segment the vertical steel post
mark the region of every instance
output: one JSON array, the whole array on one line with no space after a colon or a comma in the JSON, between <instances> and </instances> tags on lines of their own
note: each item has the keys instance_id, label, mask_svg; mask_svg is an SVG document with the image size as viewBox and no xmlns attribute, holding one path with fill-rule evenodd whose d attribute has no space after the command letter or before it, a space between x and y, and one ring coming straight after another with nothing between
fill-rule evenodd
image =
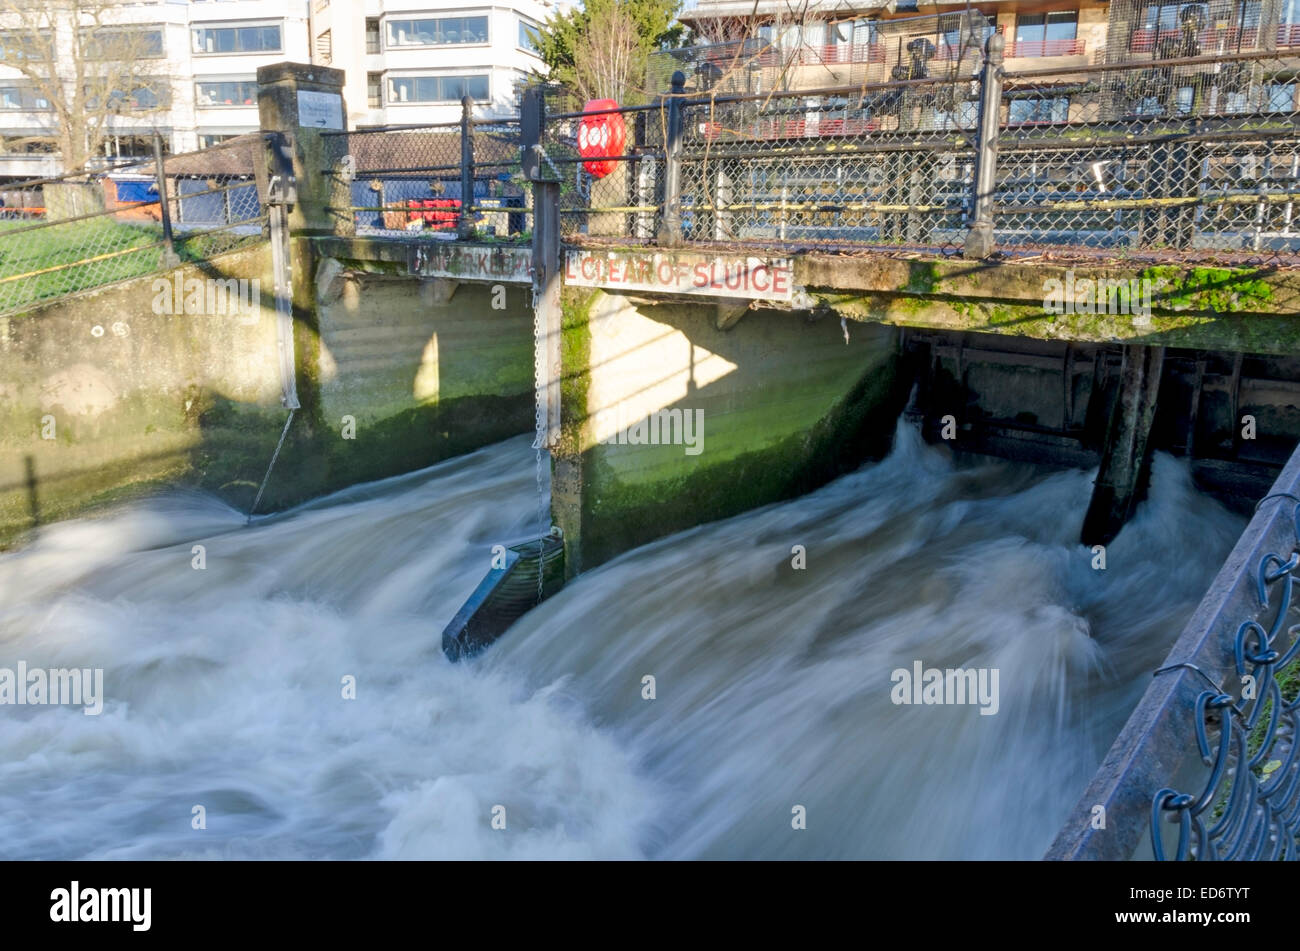
<instances>
[{"instance_id":1,"label":"vertical steel post","mask_svg":"<svg viewBox=\"0 0 1300 951\"><path fill-rule=\"evenodd\" d=\"M663 211L658 237L661 243L671 245L679 244L682 239L680 166L679 157L681 142L683 101L686 76L681 70L673 72L671 92L667 100L667 123L665 140L664 191Z\"/></svg>"},{"instance_id":2,"label":"vertical steel post","mask_svg":"<svg viewBox=\"0 0 1300 951\"><path fill-rule=\"evenodd\" d=\"M979 120L977 134L975 167L972 184L972 224L966 236L964 252L967 258L982 259L991 255L995 247L993 227L999 124L1002 84L1002 71L1005 40L1002 34L996 33L986 41L984 59L980 75Z\"/></svg>"},{"instance_id":3,"label":"vertical steel post","mask_svg":"<svg viewBox=\"0 0 1300 951\"><path fill-rule=\"evenodd\" d=\"M458 218L458 238L465 240L472 238L474 230L474 166L472 113L473 99L467 95L461 99L462 112L461 121L461 181L460 214Z\"/></svg>"},{"instance_id":4,"label":"vertical steel post","mask_svg":"<svg viewBox=\"0 0 1300 951\"><path fill-rule=\"evenodd\" d=\"M535 340L536 448L549 450L558 444L561 426L560 403L562 310L561 306L559 182L546 159L542 141L545 116L545 106L542 88L534 86L526 90L521 117L521 165L533 188L533 230L532 253Z\"/></svg>"},{"instance_id":5,"label":"vertical steel post","mask_svg":"<svg viewBox=\"0 0 1300 951\"><path fill-rule=\"evenodd\" d=\"M153 138L153 149L155 161L155 186L158 192L164 247L164 266L171 267L179 264L179 258L175 251L172 225L167 190L161 134L155 132Z\"/></svg>"}]
</instances>

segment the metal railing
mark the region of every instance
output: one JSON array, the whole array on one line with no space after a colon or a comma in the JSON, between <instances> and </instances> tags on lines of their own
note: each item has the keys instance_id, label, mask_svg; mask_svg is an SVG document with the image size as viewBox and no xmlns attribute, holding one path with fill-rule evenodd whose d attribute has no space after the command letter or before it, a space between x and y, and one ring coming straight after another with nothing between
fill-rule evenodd
<instances>
[{"instance_id":1,"label":"metal railing","mask_svg":"<svg viewBox=\"0 0 1300 951\"><path fill-rule=\"evenodd\" d=\"M994 239L978 256L1068 251L1089 256L1214 260L1291 265L1300 264L1300 48L1006 72L1000 35L961 69L948 69L943 76L813 89L726 95L687 91L684 73L657 104L618 111L628 142L608 173L596 179L577 152L582 106L558 93L550 97L543 146L565 181L562 212L569 240L597 239L841 247L888 247L971 254L967 238L983 202Z\"/></svg>"},{"instance_id":2,"label":"metal railing","mask_svg":"<svg viewBox=\"0 0 1300 951\"><path fill-rule=\"evenodd\" d=\"M1281 506L1292 526L1291 551L1284 556L1273 550L1259 555L1255 563L1257 615L1241 622L1232 639L1233 686L1226 690L1192 663L1176 662L1159 669L1157 675L1188 669L1199 675L1210 688L1201 691L1190 714L1199 754L1208 774L1198 793L1183 793L1167 785L1153 793L1151 803L1151 846L1156 859L1237 860L1296 859L1300 854L1300 761L1297 757L1300 716L1300 624L1292 624L1293 586L1300 581L1300 497L1286 491L1267 496L1259 504ZM1166 850L1164 819L1176 826L1172 852Z\"/></svg>"},{"instance_id":3,"label":"metal railing","mask_svg":"<svg viewBox=\"0 0 1300 951\"><path fill-rule=\"evenodd\" d=\"M202 260L265 239L266 221L258 180L265 163L265 136L251 135L197 152L163 156L157 147L154 159L6 186L5 193L18 198L0 213L0 314L13 313L52 299L161 271L184 262Z\"/></svg>"},{"instance_id":4,"label":"metal railing","mask_svg":"<svg viewBox=\"0 0 1300 951\"><path fill-rule=\"evenodd\" d=\"M930 44L907 43L889 81L754 93L717 93L736 84L714 81L711 92L688 89L684 73L652 104L589 112L567 89L544 87L544 121L536 140L524 141L518 120L472 120L468 103L459 123L322 134L341 233L420 233L449 238L512 240L529 234L531 194L520 174L519 151L538 148L559 187L563 233L568 241L897 249L979 257L1052 253L1099 259L1194 260L1281 266L1300 265L1300 47L1007 72L1004 36L991 36L981 54L943 60ZM607 117L616 147L597 164L583 150L584 125Z\"/></svg>"},{"instance_id":5,"label":"metal railing","mask_svg":"<svg viewBox=\"0 0 1300 951\"><path fill-rule=\"evenodd\" d=\"M1300 728L1300 629L1293 588L1300 580L1300 451L1298 447L1263 501L1114 743L1047 854L1048 859L1127 859L1135 857L1187 860L1300 858L1300 763L1296 743Z\"/></svg>"}]
</instances>

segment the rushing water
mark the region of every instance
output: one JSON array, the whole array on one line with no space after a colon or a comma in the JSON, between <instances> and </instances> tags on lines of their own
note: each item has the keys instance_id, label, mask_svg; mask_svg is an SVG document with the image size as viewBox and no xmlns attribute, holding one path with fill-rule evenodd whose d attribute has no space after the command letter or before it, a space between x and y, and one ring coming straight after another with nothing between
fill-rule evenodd
<instances>
[{"instance_id":1,"label":"rushing water","mask_svg":"<svg viewBox=\"0 0 1300 951\"><path fill-rule=\"evenodd\" d=\"M900 425L893 454L806 497L664 539L582 576L474 662L452 666L440 653L440 631L489 567L491 546L536 529L536 499L528 441L517 439L407 477L353 489L246 529L242 515L204 495L165 496L106 517L49 526L28 549L0 557L0 667L103 667L107 700L99 717L71 707L0 706L0 857L1031 857L1042 854L1244 524L1195 490L1182 462L1157 457L1150 499L1108 551L1105 571L1076 540L1092 474L951 457ZM891 671L924 666L998 669L999 712L982 717L977 706L897 705L891 701ZM791 568L793 545L806 548L806 569ZM806 829L792 829L793 807L806 809ZM192 829L197 805L206 809L206 830ZM505 831L491 827L496 805L504 806ZM644 699L646 675L655 677L655 699Z\"/></svg>"}]
</instances>

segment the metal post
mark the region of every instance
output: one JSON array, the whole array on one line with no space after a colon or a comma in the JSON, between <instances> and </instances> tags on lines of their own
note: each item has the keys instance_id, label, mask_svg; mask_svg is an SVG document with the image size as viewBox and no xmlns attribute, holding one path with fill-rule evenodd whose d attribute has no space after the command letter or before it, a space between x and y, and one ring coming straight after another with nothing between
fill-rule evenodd
<instances>
[{"instance_id":1,"label":"metal post","mask_svg":"<svg viewBox=\"0 0 1300 951\"><path fill-rule=\"evenodd\" d=\"M469 95L462 97L461 138L461 183L460 214L458 220L458 237L463 240L472 239L474 230L474 217L472 211L474 204L474 173L472 112L473 100Z\"/></svg>"},{"instance_id":2,"label":"metal post","mask_svg":"<svg viewBox=\"0 0 1300 951\"><path fill-rule=\"evenodd\" d=\"M282 390L281 399L283 407L292 410L300 408L296 384L296 360L295 356L289 208L298 202L298 191L290 154L281 135L274 135L267 138L269 171L265 198L270 234L270 244L275 304L278 359Z\"/></svg>"},{"instance_id":3,"label":"metal post","mask_svg":"<svg viewBox=\"0 0 1300 951\"><path fill-rule=\"evenodd\" d=\"M163 257L165 266L176 266L179 262L179 258L175 251L164 164L161 134L155 132L153 139L153 147L155 162L155 186L158 192L163 238Z\"/></svg>"},{"instance_id":4,"label":"metal post","mask_svg":"<svg viewBox=\"0 0 1300 951\"><path fill-rule=\"evenodd\" d=\"M679 153L681 144L683 99L686 76L679 70L673 73L671 92L667 100L667 125L665 139L664 195L663 212L658 237L661 243L670 245L679 244L682 239L680 170Z\"/></svg>"},{"instance_id":5,"label":"metal post","mask_svg":"<svg viewBox=\"0 0 1300 951\"><path fill-rule=\"evenodd\" d=\"M525 93L521 118L521 167L533 186L533 230L532 251L535 354L536 432L534 449L551 449L558 444L561 433L560 399L562 323L560 260L560 225L559 204L560 182L541 145L546 111L541 87L530 87Z\"/></svg>"},{"instance_id":6,"label":"metal post","mask_svg":"<svg viewBox=\"0 0 1300 951\"><path fill-rule=\"evenodd\" d=\"M1002 81L1002 69L1005 40L1002 34L996 33L985 42L985 54L980 76L979 120L977 135L975 169L973 177L972 206L972 223L965 240L965 257L981 260L991 255L994 249L993 219Z\"/></svg>"}]
</instances>

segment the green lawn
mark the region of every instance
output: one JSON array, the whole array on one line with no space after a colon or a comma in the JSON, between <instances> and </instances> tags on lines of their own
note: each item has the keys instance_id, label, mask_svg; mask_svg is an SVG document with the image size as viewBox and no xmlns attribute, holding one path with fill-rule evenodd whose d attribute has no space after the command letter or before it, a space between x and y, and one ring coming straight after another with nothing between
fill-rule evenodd
<instances>
[{"instance_id":1,"label":"green lawn","mask_svg":"<svg viewBox=\"0 0 1300 951\"><path fill-rule=\"evenodd\" d=\"M162 225L150 222L125 222L106 216L34 228L32 221L0 221L0 313L13 313L37 302L156 272L163 268ZM213 234L177 235L175 250L182 261L198 261L260 238L224 232Z\"/></svg>"}]
</instances>

